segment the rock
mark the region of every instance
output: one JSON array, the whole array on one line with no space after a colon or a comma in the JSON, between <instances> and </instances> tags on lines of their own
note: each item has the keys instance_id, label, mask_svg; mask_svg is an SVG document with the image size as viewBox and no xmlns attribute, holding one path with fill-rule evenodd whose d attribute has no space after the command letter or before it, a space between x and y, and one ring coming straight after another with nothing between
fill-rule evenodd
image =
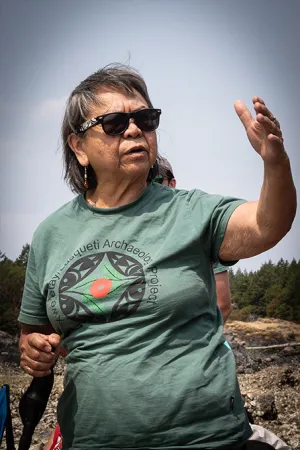
<instances>
[{"instance_id":1,"label":"rock","mask_svg":"<svg viewBox=\"0 0 300 450\"><path fill-rule=\"evenodd\" d=\"M270 365L262 370L249 375L245 374L238 375L241 392L245 399L245 405L253 417L255 423L268 429L277 435L282 439L294 450L300 450L300 367L299 360L292 361L288 364L280 365Z\"/></svg>"},{"instance_id":2,"label":"rock","mask_svg":"<svg viewBox=\"0 0 300 450\"><path fill-rule=\"evenodd\" d=\"M245 370L243 366L238 366L236 370L237 372L237 374L241 374L245 373Z\"/></svg>"},{"instance_id":3,"label":"rock","mask_svg":"<svg viewBox=\"0 0 300 450\"><path fill-rule=\"evenodd\" d=\"M275 397L271 393L267 393L267 394L260 395L260 396L256 398L256 403L260 414L258 414L258 415L266 420L274 420L277 418L278 412L276 408L275 401Z\"/></svg>"},{"instance_id":4,"label":"rock","mask_svg":"<svg viewBox=\"0 0 300 450\"><path fill-rule=\"evenodd\" d=\"M290 443L291 448L296 450L299 449L300 449L300 439L295 438L297 439L295 439L291 438Z\"/></svg>"},{"instance_id":5,"label":"rock","mask_svg":"<svg viewBox=\"0 0 300 450\"><path fill-rule=\"evenodd\" d=\"M0 332L0 363L7 363L5 362L19 364L20 360L20 354L18 346L18 338L12 336L5 332L1 331Z\"/></svg>"},{"instance_id":6,"label":"rock","mask_svg":"<svg viewBox=\"0 0 300 450\"><path fill-rule=\"evenodd\" d=\"M245 348L245 341L239 342L235 339L234 339L232 334L226 334L227 341L231 347L235 357L236 361L237 369L237 373L240 374L245 373L249 374L253 372L259 368L258 364L250 355Z\"/></svg>"},{"instance_id":7,"label":"rock","mask_svg":"<svg viewBox=\"0 0 300 450\"><path fill-rule=\"evenodd\" d=\"M282 372L278 385L280 386L287 385L294 387L298 380L295 377L292 369L290 368L288 368Z\"/></svg>"},{"instance_id":8,"label":"rock","mask_svg":"<svg viewBox=\"0 0 300 450\"><path fill-rule=\"evenodd\" d=\"M282 351L283 354L286 355L290 355L294 354L294 350L295 351L293 347L291 346L286 346L288 347L284 347Z\"/></svg>"}]
</instances>

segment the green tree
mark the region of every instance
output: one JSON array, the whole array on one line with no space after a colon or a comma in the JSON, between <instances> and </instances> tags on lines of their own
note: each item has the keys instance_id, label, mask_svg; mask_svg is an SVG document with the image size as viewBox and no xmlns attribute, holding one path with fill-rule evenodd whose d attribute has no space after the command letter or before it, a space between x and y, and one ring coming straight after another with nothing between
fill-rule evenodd
<instances>
[{"instance_id":1,"label":"green tree","mask_svg":"<svg viewBox=\"0 0 300 450\"><path fill-rule=\"evenodd\" d=\"M17 319L19 312L23 290L26 269L25 264L25 252L21 253L15 262L7 258L6 255L0 252L0 329L11 334L16 334L18 331L18 324Z\"/></svg>"},{"instance_id":2,"label":"green tree","mask_svg":"<svg viewBox=\"0 0 300 450\"><path fill-rule=\"evenodd\" d=\"M274 265L271 260L263 264L257 272L249 272L238 270L235 275L231 270L229 274L231 284L232 300L240 309L234 312L232 317L237 319L246 320L249 314L253 315L273 317L300 323L300 261L294 260L290 263L281 259Z\"/></svg>"},{"instance_id":3,"label":"green tree","mask_svg":"<svg viewBox=\"0 0 300 450\"><path fill-rule=\"evenodd\" d=\"M244 301L245 293L247 292L249 284L249 276L246 271L242 272L239 268L235 274L234 274L232 270L229 273L229 277L231 289L232 302L238 306L240 308L244 308L242 307L247 306Z\"/></svg>"},{"instance_id":4,"label":"green tree","mask_svg":"<svg viewBox=\"0 0 300 450\"><path fill-rule=\"evenodd\" d=\"M22 248L21 252L19 256L16 260L16 262L17 264L22 266L27 267L28 258L30 249L30 246L27 242Z\"/></svg>"}]
</instances>

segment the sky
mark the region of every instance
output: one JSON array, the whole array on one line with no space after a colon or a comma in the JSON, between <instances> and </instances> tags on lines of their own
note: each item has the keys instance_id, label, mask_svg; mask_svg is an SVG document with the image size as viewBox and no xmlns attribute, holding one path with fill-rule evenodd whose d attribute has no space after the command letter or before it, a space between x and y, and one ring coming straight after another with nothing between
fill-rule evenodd
<instances>
[{"instance_id":1,"label":"sky","mask_svg":"<svg viewBox=\"0 0 300 450\"><path fill-rule=\"evenodd\" d=\"M60 127L66 99L78 83L98 69L112 62L129 63L140 71L146 81L154 107L163 109L158 132L159 150L172 163L179 188L189 189L198 188L210 193L217 193L253 200L258 199L263 177L262 161L249 144L243 128L233 108L234 100L243 99L250 108L252 96L260 95L281 123L296 186L300 190L299 114L300 94L300 0L30 0L1 0L0 5L0 140L1 157L0 178L0 250L13 260L18 256L24 244L31 241L33 232L41 221L63 204L72 199L73 195L64 182L60 141ZM256 257L240 261L236 267L248 270L257 270L264 261L272 260L300 258L300 220L298 212L291 231L276 247Z\"/></svg>"}]
</instances>

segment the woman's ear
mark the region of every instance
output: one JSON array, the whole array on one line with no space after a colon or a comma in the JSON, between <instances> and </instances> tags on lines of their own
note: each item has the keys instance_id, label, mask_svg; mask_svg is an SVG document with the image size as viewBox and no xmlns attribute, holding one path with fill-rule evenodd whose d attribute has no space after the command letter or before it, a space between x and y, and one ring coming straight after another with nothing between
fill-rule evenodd
<instances>
[{"instance_id":1,"label":"woman's ear","mask_svg":"<svg viewBox=\"0 0 300 450\"><path fill-rule=\"evenodd\" d=\"M78 161L82 166L88 166L89 162L88 158L86 154L83 149L83 138L74 133L73 133L68 136L68 144L71 149L75 154Z\"/></svg>"},{"instance_id":2,"label":"woman's ear","mask_svg":"<svg viewBox=\"0 0 300 450\"><path fill-rule=\"evenodd\" d=\"M169 181L169 187L174 188L176 188L176 183L177 185L176 181L176 180L177 179L173 178Z\"/></svg>"}]
</instances>

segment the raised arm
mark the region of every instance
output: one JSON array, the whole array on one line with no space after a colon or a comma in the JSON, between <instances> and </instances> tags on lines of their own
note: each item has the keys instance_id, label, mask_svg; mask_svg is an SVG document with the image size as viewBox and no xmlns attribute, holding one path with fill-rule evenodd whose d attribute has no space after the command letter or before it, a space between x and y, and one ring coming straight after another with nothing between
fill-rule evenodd
<instances>
[{"instance_id":1,"label":"raised arm","mask_svg":"<svg viewBox=\"0 0 300 450\"><path fill-rule=\"evenodd\" d=\"M287 233L290 229L296 213L296 192L292 177L289 159L284 148L282 134L278 120L270 112L261 98L254 96L253 101L256 117L256 121L242 101L235 102L235 109L245 128L249 141L257 153L261 156L264 166L264 178L259 200L255 202L248 202L238 206L229 219L224 238L219 253L220 260L228 261L251 257L259 254L275 246Z\"/></svg>"}]
</instances>

